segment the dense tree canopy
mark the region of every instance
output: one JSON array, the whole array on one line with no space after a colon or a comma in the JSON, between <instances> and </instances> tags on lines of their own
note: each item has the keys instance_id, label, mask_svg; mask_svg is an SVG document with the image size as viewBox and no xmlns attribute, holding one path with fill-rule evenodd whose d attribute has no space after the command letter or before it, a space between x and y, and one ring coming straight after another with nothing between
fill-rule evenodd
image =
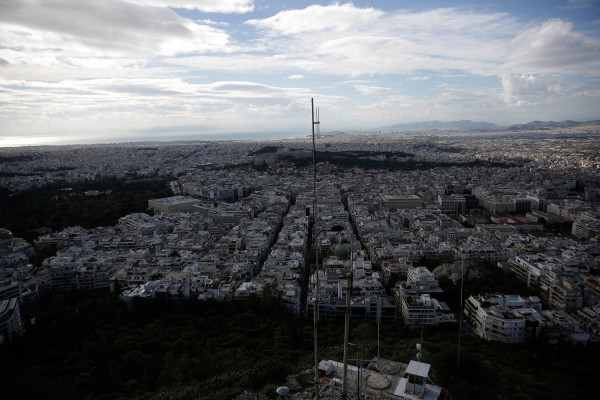
<instances>
[{"instance_id":1,"label":"dense tree canopy","mask_svg":"<svg viewBox=\"0 0 600 400\"><path fill-rule=\"evenodd\" d=\"M313 360L313 322L296 318L272 303L255 297L236 302L184 300L172 301L162 298L124 302L103 290L54 294L37 303L25 306L22 311L26 332L22 338L0 347L0 398L39 399L223 399L244 389L274 394L272 388L285 383L288 374L299 374L298 381L310 387L310 374L303 372L311 367ZM458 362L458 335L454 326L444 329L410 329L397 324L384 324L378 327L363 321L351 328L351 339L360 358L369 359L376 356L379 348L381 357L404 362L415 358L417 341L423 344L423 361L432 364L431 379L449 392L454 399L536 399L589 398L594 391L594 368L599 351L597 346L548 345L541 341L518 346L487 342L467 336L462 337L461 356ZM339 324L322 324L319 328L320 358L342 360L343 326Z\"/></svg>"},{"instance_id":2,"label":"dense tree canopy","mask_svg":"<svg viewBox=\"0 0 600 400\"><path fill-rule=\"evenodd\" d=\"M79 225L88 228L116 225L119 218L133 212L146 212L148 199L164 197L172 195L168 185L168 178L157 177L148 179L132 180L127 180L113 178L91 183L81 184L70 186L63 184L52 185L34 190L21 192L10 195L8 191L0 192L0 219L2 226L12 231L16 236L31 240L37 236L36 230L43 227L48 227L56 231L71 226ZM85 194L91 190L99 191L96 195Z\"/></svg>"}]
</instances>

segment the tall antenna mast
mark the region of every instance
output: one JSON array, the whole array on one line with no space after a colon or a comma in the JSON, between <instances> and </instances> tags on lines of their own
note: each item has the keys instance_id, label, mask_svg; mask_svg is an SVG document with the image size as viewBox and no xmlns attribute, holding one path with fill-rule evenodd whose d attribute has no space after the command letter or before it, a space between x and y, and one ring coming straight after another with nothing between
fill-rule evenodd
<instances>
[{"instance_id":1,"label":"tall antenna mast","mask_svg":"<svg viewBox=\"0 0 600 400\"><path fill-rule=\"evenodd\" d=\"M462 327L463 300L463 294L464 272L464 262L461 262L461 284L460 299L459 322L459 334L458 341L457 364L457 371L460 377L460 349L461 345Z\"/></svg>"},{"instance_id":2,"label":"tall antenna mast","mask_svg":"<svg viewBox=\"0 0 600 400\"><path fill-rule=\"evenodd\" d=\"M316 157L315 134L315 125L319 126L320 123L318 119L318 107L317 110L317 119L315 120L314 98L311 98L312 126L312 142L313 172L313 212L315 241L315 257L316 261L315 280L315 295L313 307L314 333L314 347L315 369L314 380L315 378L315 399L319 400L318 363L318 338L317 334L318 330L318 318L319 296L319 265L318 242L319 239L316 231L317 223L317 209L316 204L317 200L316 185Z\"/></svg>"}]
</instances>

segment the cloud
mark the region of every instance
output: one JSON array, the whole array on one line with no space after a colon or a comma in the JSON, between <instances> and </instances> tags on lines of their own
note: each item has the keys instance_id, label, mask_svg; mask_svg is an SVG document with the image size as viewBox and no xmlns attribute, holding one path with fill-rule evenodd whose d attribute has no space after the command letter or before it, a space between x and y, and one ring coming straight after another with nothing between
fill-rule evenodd
<instances>
[{"instance_id":1,"label":"cloud","mask_svg":"<svg viewBox=\"0 0 600 400\"><path fill-rule=\"evenodd\" d=\"M501 105L500 93L498 89L484 87L475 89L471 88L463 88L447 84L438 85L439 91L433 100L436 107L448 107L456 109L491 109L496 108Z\"/></svg>"},{"instance_id":2,"label":"cloud","mask_svg":"<svg viewBox=\"0 0 600 400\"><path fill-rule=\"evenodd\" d=\"M506 67L510 73L532 74L537 73L593 73L597 76L600 63L600 40L573 31L572 23L557 19L552 19L538 26L533 27L518 35L510 42L508 49ZM595 66L590 69L590 65ZM593 68L597 71L592 72Z\"/></svg>"},{"instance_id":3,"label":"cloud","mask_svg":"<svg viewBox=\"0 0 600 400\"><path fill-rule=\"evenodd\" d=\"M563 5L558 7L558 8L562 9L571 10L575 9L576 10L581 9L598 8L598 2L595 0L567 0L567 3Z\"/></svg>"},{"instance_id":4,"label":"cloud","mask_svg":"<svg viewBox=\"0 0 600 400\"><path fill-rule=\"evenodd\" d=\"M330 30L341 32L359 28L374 22L385 14L382 11L371 8L357 8L352 3L344 4L335 3L329 6L313 5L301 10L292 10L280 12L272 17L264 19L252 19L247 21L248 24L253 25L266 31L269 36L292 35L301 34L307 32L315 33L314 32Z\"/></svg>"},{"instance_id":5,"label":"cloud","mask_svg":"<svg viewBox=\"0 0 600 400\"><path fill-rule=\"evenodd\" d=\"M358 109L371 110L396 110L400 107L407 107L412 105L411 102L415 101L411 97L402 95L390 95L384 97L381 101L368 104L364 105L357 106Z\"/></svg>"},{"instance_id":6,"label":"cloud","mask_svg":"<svg viewBox=\"0 0 600 400\"><path fill-rule=\"evenodd\" d=\"M199 24L211 25L216 26L229 27L230 25L230 23L226 22L219 22L208 19L203 19L199 20L194 21Z\"/></svg>"},{"instance_id":7,"label":"cloud","mask_svg":"<svg viewBox=\"0 0 600 400\"><path fill-rule=\"evenodd\" d=\"M375 8L336 3L285 10L260 20L256 15L267 15L265 11L247 16L231 15L250 13L256 7L252 0L0 0L0 88L2 92L1 127L24 125L79 123L84 127L100 122L107 124L147 127L158 126L217 126L225 124L263 124L266 116L280 116L283 124L290 122L285 113L296 115L306 112L308 98L315 97L331 119L359 121L360 116L373 121L400 118L441 117L457 110L461 112L511 108L507 114L532 113L534 104L551 107L559 99L575 99L590 109L599 95L600 41L590 33L579 32L574 24L562 19L526 22L508 13L490 12L481 7L439 8L416 12L411 10L385 11ZM400 92L397 88L409 81L426 81L420 93ZM449 77L458 77L456 86L431 84ZM489 87L465 88L469 83L490 82ZM302 87L309 74L315 88Z\"/></svg>"},{"instance_id":8,"label":"cloud","mask_svg":"<svg viewBox=\"0 0 600 400\"><path fill-rule=\"evenodd\" d=\"M253 0L172 0L128 0L129 2L145 6L177 8L213 13L236 13L241 14L250 12L254 10Z\"/></svg>"},{"instance_id":9,"label":"cloud","mask_svg":"<svg viewBox=\"0 0 600 400\"><path fill-rule=\"evenodd\" d=\"M29 81L0 81L0 89L7 104L0 109L0 121L44 121L48 125L60 124L67 120L76 123L110 123L130 126L181 125L181 121L191 121L202 124L209 121L223 125L222 115L236 116L227 121L227 125L236 126L244 121L257 120L257 114L283 116L289 120L291 115L308 107L307 99L314 95L307 89L271 86L249 81L222 81L203 84L194 84L175 78L161 79L108 79L68 80L57 82ZM320 101L332 103L341 98L324 98ZM18 99L28 98L26 103Z\"/></svg>"},{"instance_id":10,"label":"cloud","mask_svg":"<svg viewBox=\"0 0 600 400\"><path fill-rule=\"evenodd\" d=\"M169 56L186 53L228 52L229 36L223 31L207 25L198 24L181 17L172 10L165 7L149 7L118 0L107 0L99 2L91 2L83 0L51 0L37 1L3 0L0 15L0 43L1 47L30 53L33 59L44 57L52 57L58 62L65 57L84 57L101 55L110 57L125 56L129 57L142 56Z\"/></svg>"},{"instance_id":11,"label":"cloud","mask_svg":"<svg viewBox=\"0 0 600 400\"><path fill-rule=\"evenodd\" d=\"M557 97L562 97L574 95L575 91L573 86L567 85L557 81L555 79L543 78L533 75L503 75L501 79L503 90L502 97L506 104L519 107L526 106L533 106L537 105L541 102L547 102L552 100Z\"/></svg>"},{"instance_id":12,"label":"cloud","mask_svg":"<svg viewBox=\"0 0 600 400\"><path fill-rule=\"evenodd\" d=\"M421 70L447 71L466 70L480 74L494 75L494 70L501 64L506 45L518 25L514 18L504 13L480 13L449 8L417 12L402 11L386 12L372 8L359 8L350 3L342 5L335 3L328 6L311 6L303 9L283 11L269 18L248 20L248 24L255 26L263 36L259 40L265 52L279 54L290 63L303 66L307 71L352 76L397 73L410 73ZM302 54L303 64L298 61L298 54Z\"/></svg>"},{"instance_id":13,"label":"cloud","mask_svg":"<svg viewBox=\"0 0 600 400\"><path fill-rule=\"evenodd\" d=\"M300 67L310 72L357 77L363 75L408 74L426 70L443 74L463 72L480 76L497 76L519 73L577 73L598 74L600 61L600 40L574 31L571 22L555 19L533 25L525 25L509 13L489 12L463 8L442 8L418 12L402 11L386 12L372 8L359 8L351 3L343 4L334 3L328 6L311 6L303 9L283 11L269 18L248 20L248 24L255 26L263 36L259 41L265 53L279 55L284 64Z\"/></svg>"},{"instance_id":14,"label":"cloud","mask_svg":"<svg viewBox=\"0 0 600 400\"><path fill-rule=\"evenodd\" d=\"M567 104L566 99L587 98L596 99L600 98L600 91L596 86L585 81L571 82L558 77L545 77L534 75L505 75L501 77L501 82L503 89L502 98L506 104L510 106L523 107L538 106L536 105L563 102Z\"/></svg>"},{"instance_id":15,"label":"cloud","mask_svg":"<svg viewBox=\"0 0 600 400\"><path fill-rule=\"evenodd\" d=\"M572 73L597 74L600 51L598 40L573 31L572 25L558 19L523 29L523 24L507 13L488 13L475 10L449 8L435 9L419 12L402 11L386 12L373 8L360 8L351 3L311 6L301 9L282 11L269 18L248 20L246 24L257 29L258 38L236 43L227 31L237 29L225 23L203 20L194 21L181 17L168 7L191 7L209 11L220 5L225 9L243 11L255 6L251 1L190 1L140 0L130 3L123 0L109 0L91 3L83 0L59 0L33 1L1 0L0 57L12 65L18 65L23 75L28 71L22 67L30 65L60 66L75 74L72 67L87 67L89 71L96 69L87 59L95 58L101 64L117 64L107 68L122 69L121 57L126 57L125 66L159 59L163 65L173 69L190 68L202 71L256 72L293 71L295 76L306 72L352 77L392 74L413 74L425 71L440 74L464 72L481 76L499 76L507 74ZM409 80L427 79L414 75Z\"/></svg>"},{"instance_id":16,"label":"cloud","mask_svg":"<svg viewBox=\"0 0 600 400\"><path fill-rule=\"evenodd\" d=\"M384 94L389 92L391 90L388 88L380 87L376 86L372 86L362 85L358 84L354 85L356 90L360 93L364 95L377 94Z\"/></svg>"}]
</instances>

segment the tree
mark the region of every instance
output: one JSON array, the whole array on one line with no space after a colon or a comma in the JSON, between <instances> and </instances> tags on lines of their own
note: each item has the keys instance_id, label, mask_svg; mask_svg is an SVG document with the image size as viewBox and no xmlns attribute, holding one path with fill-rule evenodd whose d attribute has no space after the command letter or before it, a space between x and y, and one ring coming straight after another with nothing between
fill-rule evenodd
<instances>
[{"instance_id":1,"label":"tree","mask_svg":"<svg viewBox=\"0 0 600 400\"><path fill-rule=\"evenodd\" d=\"M283 292L278 289L276 280L274 283L269 283L264 285L262 294L260 298L260 304L262 308L266 311L271 314L279 312L281 308L281 300Z\"/></svg>"}]
</instances>

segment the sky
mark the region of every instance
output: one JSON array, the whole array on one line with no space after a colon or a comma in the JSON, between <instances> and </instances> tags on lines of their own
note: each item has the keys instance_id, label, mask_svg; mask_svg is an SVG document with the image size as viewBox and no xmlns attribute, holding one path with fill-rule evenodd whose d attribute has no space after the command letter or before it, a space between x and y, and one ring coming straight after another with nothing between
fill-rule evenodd
<instances>
[{"instance_id":1,"label":"sky","mask_svg":"<svg viewBox=\"0 0 600 400\"><path fill-rule=\"evenodd\" d=\"M20 145L218 138L256 139L310 135L311 129L311 98L319 109L321 131L374 131L393 124L436 120L451 121L466 119L508 125L536 120L600 120L600 0L395 1L391 0L321 1L275 0L0 0L0 147Z\"/></svg>"}]
</instances>

